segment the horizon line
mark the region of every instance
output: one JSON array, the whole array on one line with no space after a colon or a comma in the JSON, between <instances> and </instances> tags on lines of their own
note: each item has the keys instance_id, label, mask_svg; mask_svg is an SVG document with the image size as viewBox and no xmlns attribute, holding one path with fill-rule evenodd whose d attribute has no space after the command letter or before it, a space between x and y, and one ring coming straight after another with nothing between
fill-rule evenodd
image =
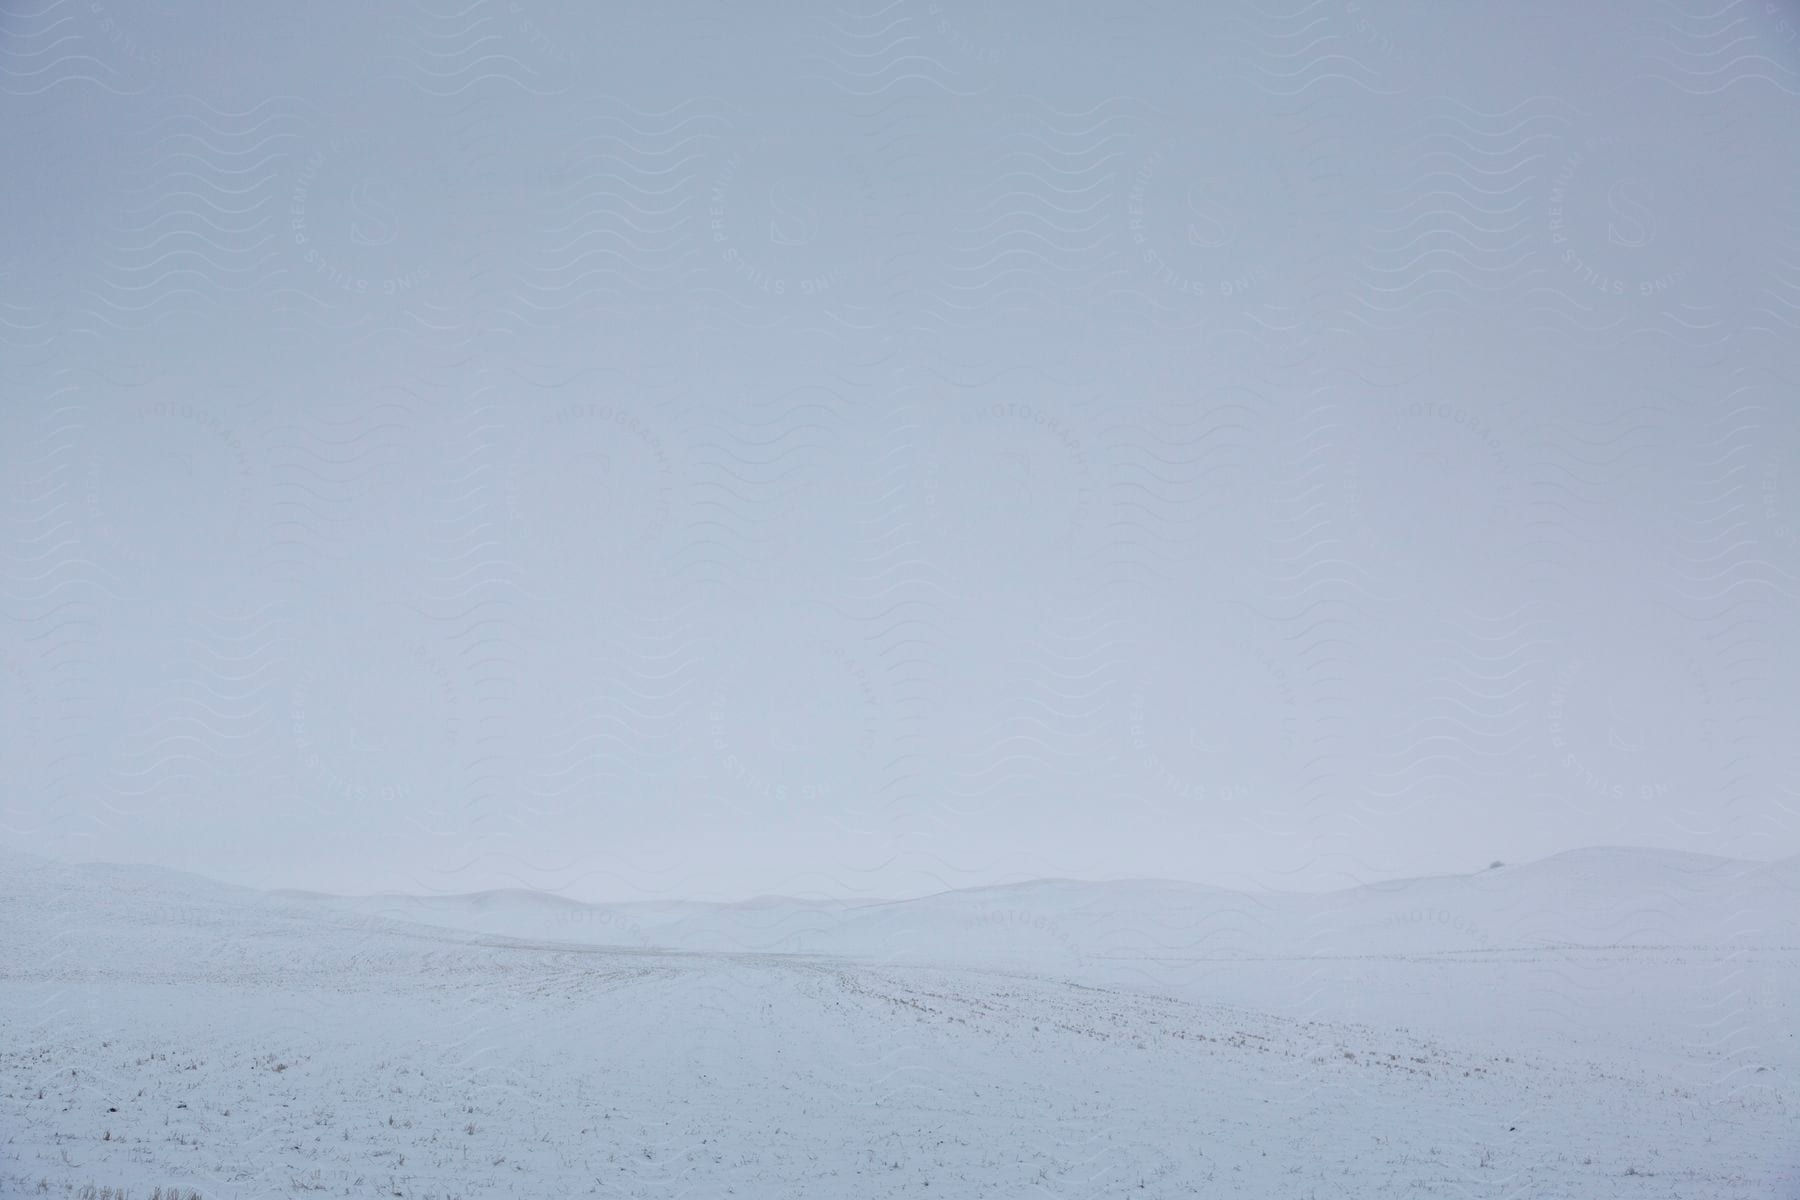
<instances>
[{"instance_id":1,"label":"horizon line","mask_svg":"<svg viewBox=\"0 0 1800 1200\"><path fill-rule=\"evenodd\" d=\"M955 894L1026 887L1039 884L1070 884L1088 886L1135 884L1166 885L1254 896L1329 895L1372 887L1395 886L1437 879L1474 879L1495 870L1536 866L1576 854L1611 851L1767 867L1800 857L1800 853L1766 858L1746 858L1668 847L1611 843L1572 846L1535 859L1511 861L1494 860L1489 866L1465 872L1445 871L1393 877L1311 890L1236 886L1162 876L1084 877L1051 875L943 888L902 897L872 897L764 892L734 900L712 900L672 896L587 900L549 889L520 886L482 888L459 891L407 891L388 889L365 892L338 892L298 887L264 887L235 883L192 869L145 861L99 860L70 860L2 846L5 853L70 867L142 868L176 873L217 886L271 895L286 895L338 900L421 899L452 899L513 894L541 897L587 907L669 904L688 904L713 908L738 908L767 903L838 904L856 908L872 908L911 903Z\"/></svg>"}]
</instances>

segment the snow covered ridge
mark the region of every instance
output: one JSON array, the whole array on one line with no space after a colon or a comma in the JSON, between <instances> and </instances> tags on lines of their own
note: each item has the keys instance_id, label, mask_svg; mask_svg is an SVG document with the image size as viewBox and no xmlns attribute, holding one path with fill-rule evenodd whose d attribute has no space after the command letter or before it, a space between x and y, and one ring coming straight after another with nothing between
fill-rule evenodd
<instances>
[{"instance_id":1,"label":"snow covered ridge","mask_svg":"<svg viewBox=\"0 0 1800 1200\"><path fill-rule=\"evenodd\" d=\"M878 905L610 906L582 935L533 940L505 930L395 920L360 903L254 892L150 868L76 867L0 854L0 1196L167 1195L615 1196L1310 1196L1762 1197L1800 1194L1794 1143L1800 955L1793 947L1795 863L1743 864L1625 851L1588 853L1461 879L1422 880L1319 897L1244 897L1186 885L1038 883ZM558 899L500 892L413 907L438 919L463 910L584 927ZM657 949L648 944L803 934L858 950L855 954ZM635 921L645 944L600 945L612 918ZM1595 949L1561 945L1590 929L1608 938ZM1252 936L1280 949L1255 958Z\"/></svg>"},{"instance_id":2,"label":"snow covered ridge","mask_svg":"<svg viewBox=\"0 0 1800 1200\"><path fill-rule=\"evenodd\" d=\"M1005 961L1047 967L1129 956L1165 959L1288 955L1461 953L1554 946L1800 944L1800 858L1762 864L1670 851L1594 848L1468 876L1427 877L1322 894L1254 894L1172 881L1088 882L1053 880L959 890L913 900L868 902L767 897L741 904L665 903L588 904L524 890L437 896L336 897L312 893L274 893L326 909L513 936L608 945L849 955L899 961L1000 965Z\"/></svg>"}]
</instances>

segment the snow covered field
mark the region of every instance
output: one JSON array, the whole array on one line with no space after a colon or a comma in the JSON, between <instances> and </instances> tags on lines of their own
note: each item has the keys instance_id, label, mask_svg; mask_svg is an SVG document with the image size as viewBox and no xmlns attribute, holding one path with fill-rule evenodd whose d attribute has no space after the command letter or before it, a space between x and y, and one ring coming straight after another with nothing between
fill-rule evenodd
<instances>
[{"instance_id":1,"label":"snow covered field","mask_svg":"<svg viewBox=\"0 0 1800 1200\"><path fill-rule=\"evenodd\" d=\"M1318 897L1251 897L1188 885L1035 883L869 907L768 900L748 905L587 906L519 892L418 901L256 893L149 868L78 867L0 856L0 1195L263 1195L760 1197L1047 1196L1396 1197L1800 1197L1796 863L1750 865L1641 851L1592 851L1463 879L1421 880Z\"/></svg>"}]
</instances>

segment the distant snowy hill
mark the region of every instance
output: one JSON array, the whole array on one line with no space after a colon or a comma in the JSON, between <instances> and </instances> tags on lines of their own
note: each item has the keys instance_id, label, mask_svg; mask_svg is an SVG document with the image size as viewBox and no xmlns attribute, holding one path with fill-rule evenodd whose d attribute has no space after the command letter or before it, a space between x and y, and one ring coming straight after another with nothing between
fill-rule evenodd
<instances>
[{"instance_id":1,"label":"distant snowy hill","mask_svg":"<svg viewBox=\"0 0 1800 1200\"><path fill-rule=\"evenodd\" d=\"M122 939L167 933L183 954L229 955L228 945L194 938L198 915L220 912L227 924L256 918L262 929L321 918L362 928L399 922L483 937L642 949L809 954L900 964L971 966L1118 982L1167 983L1204 977L1211 965L1250 960L1483 955L1565 947L1800 947L1800 859L1755 863L1656 849L1590 848L1470 875L1425 877L1319 893L1249 893L1183 882L1049 880L956 890L908 900L875 902L764 897L741 903L662 901L592 904L519 888L456 895L347 897L296 891L259 892L157 867L92 864L70 866L11 852L0 855L0 901L45 906L48 926L60 904L100 902L119 915L116 924L83 936Z\"/></svg>"},{"instance_id":2,"label":"distant snowy hill","mask_svg":"<svg viewBox=\"0 0 1800 1200\"><path fill-rule=\"evenodd\" d=\"M1250 893L1175 881L1135 880L1104 882L1049 880L950 891L914 899L880 902L764 898L736 904L650 902L593 905L524 889L441 896L336 897L305 893L271 893L277 898L348 914L397 919L489 934L597 945L652 946L689 950L809 953L908 962L1067 970L1114 961L1445 954L1561 946L1800 945L1800 860L1757 863L1673 851L1593 847L1471 875L1426 877L1320 893Z\"/></svg>"}]
</instances>

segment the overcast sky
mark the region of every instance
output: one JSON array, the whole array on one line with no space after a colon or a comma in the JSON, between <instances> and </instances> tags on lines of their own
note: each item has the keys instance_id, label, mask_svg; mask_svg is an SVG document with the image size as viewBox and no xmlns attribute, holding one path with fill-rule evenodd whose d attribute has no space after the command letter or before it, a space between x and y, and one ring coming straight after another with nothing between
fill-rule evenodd
<instances>
[{"instance_id":1,"label":"overcast sky","mask_svg":"<svg viewBox=\"0 0 1800 1200\"><path fill-rule=\"evenodd\" d=\"M33 0L0 17L0 653L0 838L54 857L158 862L244 883L359 891L541 886L584 897L906 894L1042 875L1149 876L1311 889L1622 842L1774 858L1800 841L1800 9L1782 0L1432 5L1391 0L1027 5L986 1L593 6L569 0L441 0L370 6Z\"/></svg>"}]
</instances>

